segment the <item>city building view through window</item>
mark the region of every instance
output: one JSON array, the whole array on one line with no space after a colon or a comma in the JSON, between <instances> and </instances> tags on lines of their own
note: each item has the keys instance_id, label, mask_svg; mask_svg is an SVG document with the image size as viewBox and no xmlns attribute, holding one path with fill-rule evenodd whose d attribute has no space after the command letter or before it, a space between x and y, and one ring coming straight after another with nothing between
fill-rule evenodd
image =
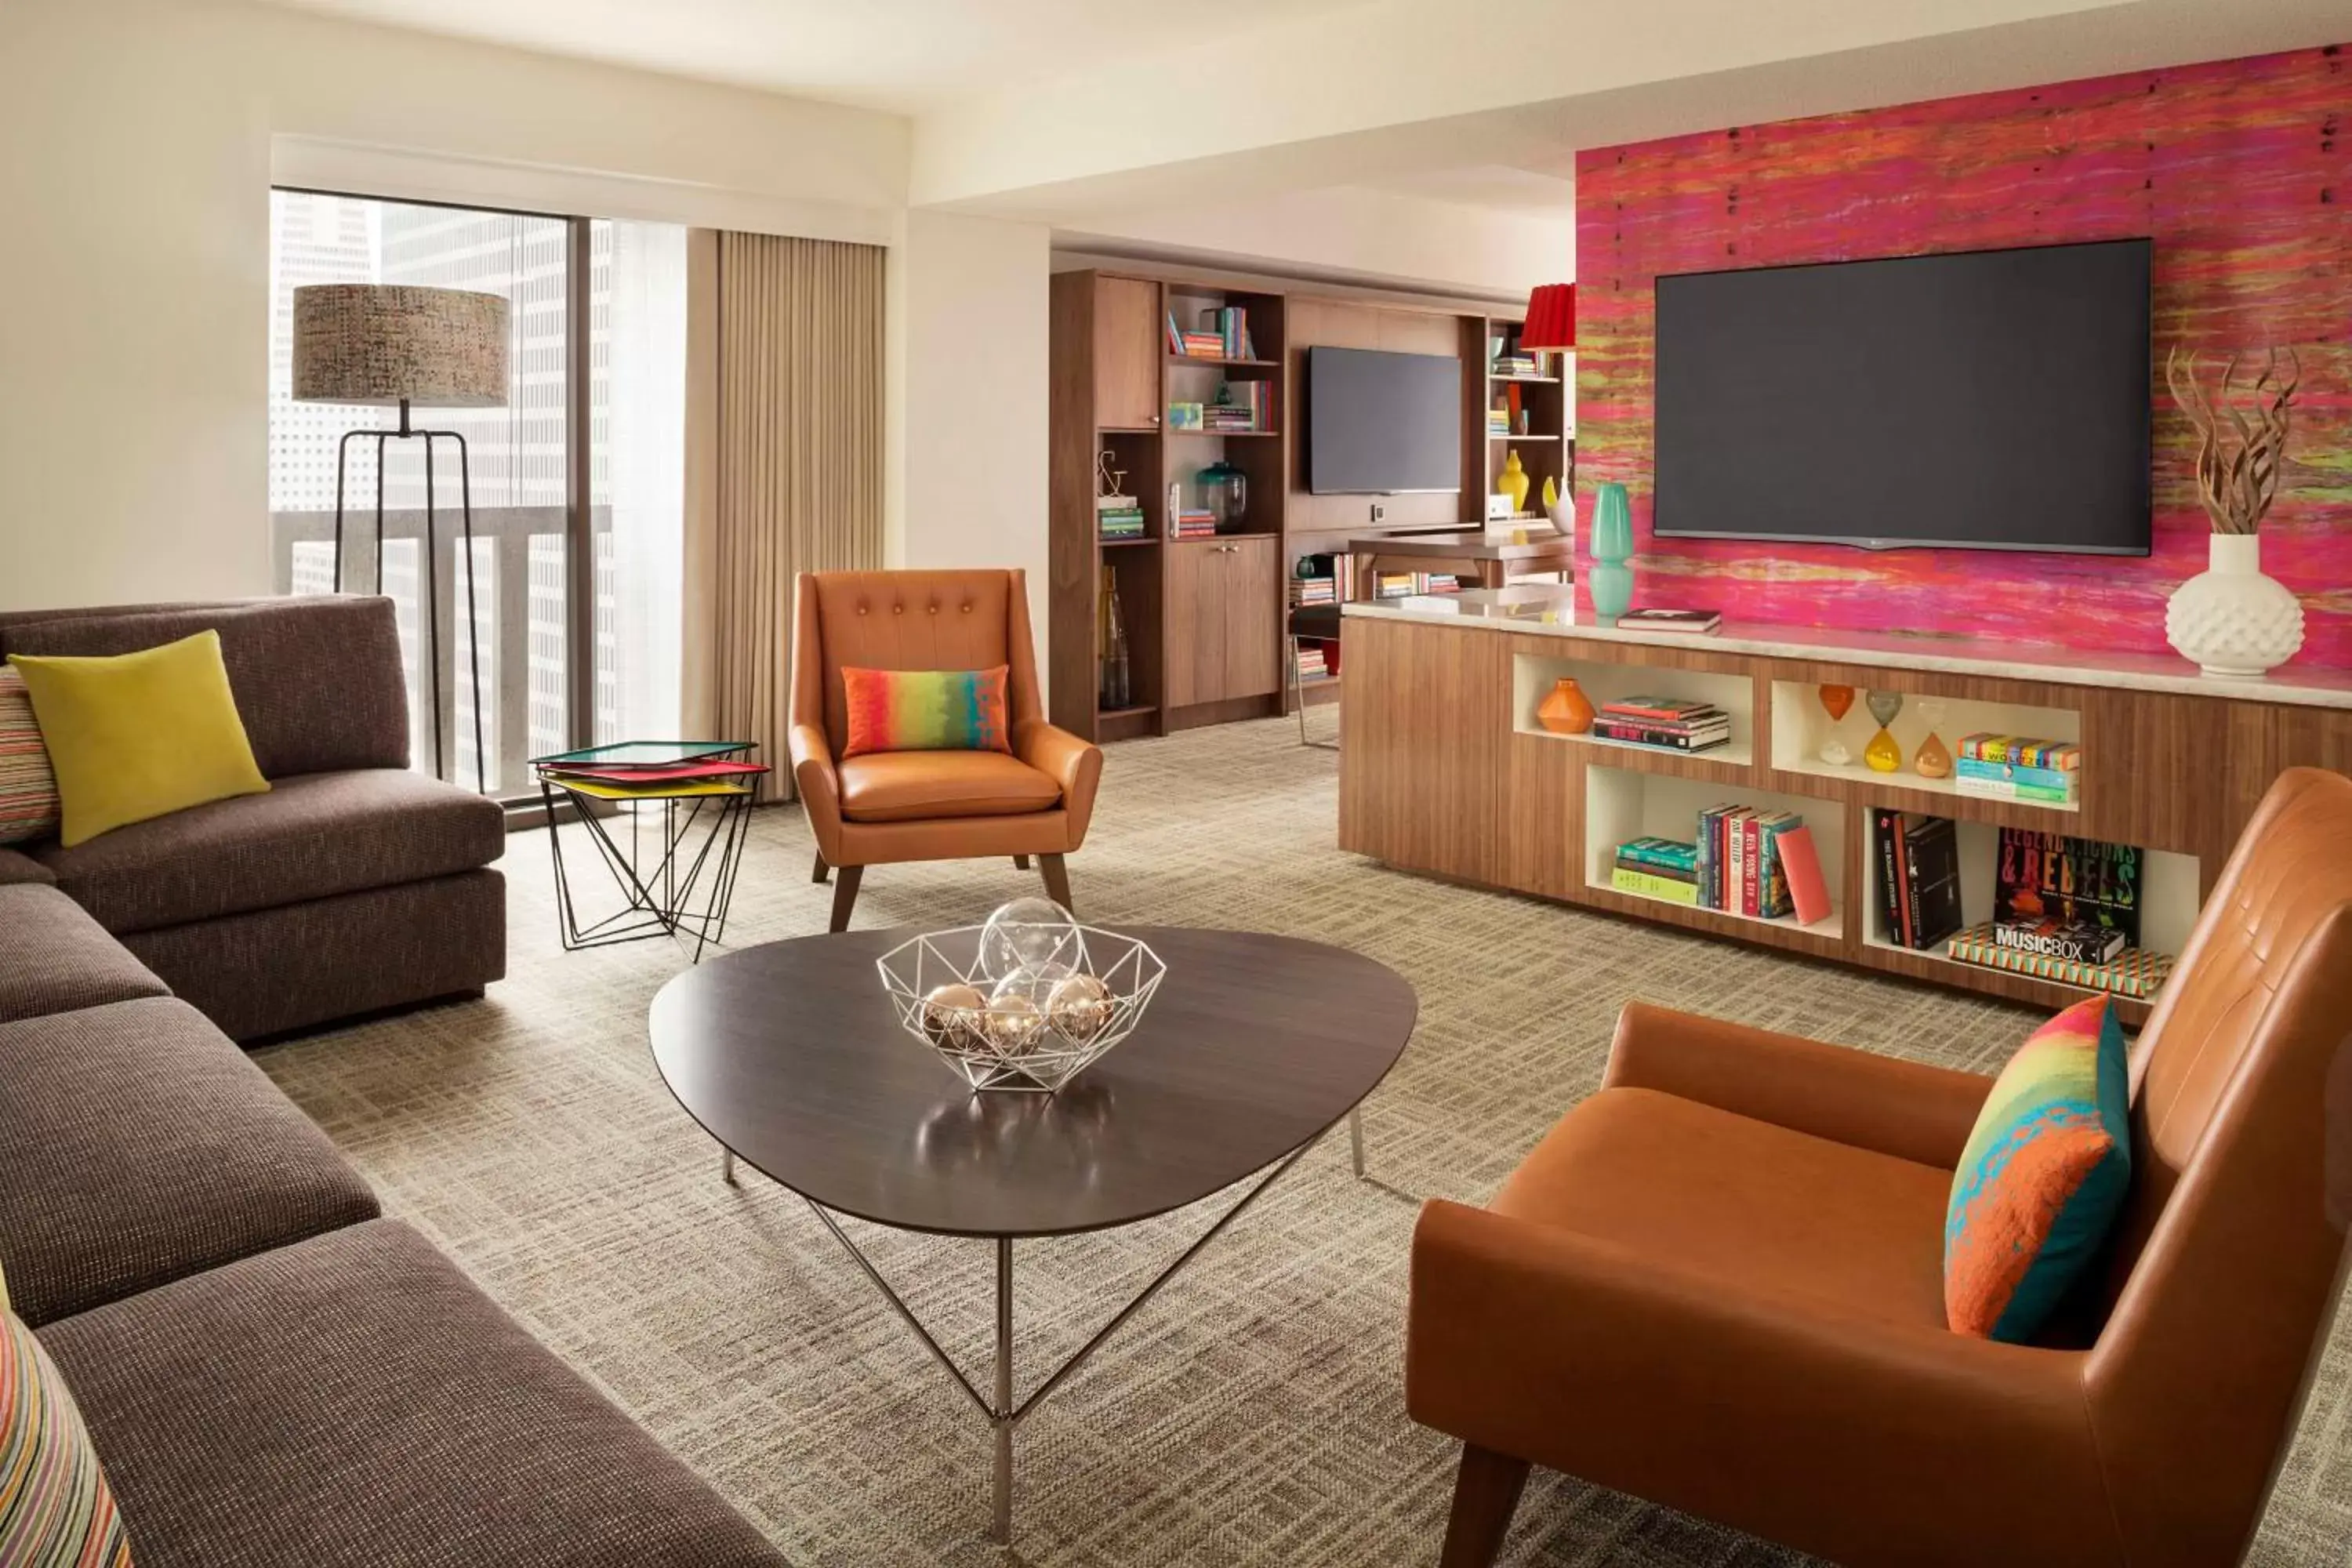
<instances>
[{"instance_id":1,"label":"city building view through window","mask_svg":"<svg viewBox=\"0 0 2352 1568\"><path fill-rule=\"evenodd\" d=\"M570 280L575 219L280 190L272 200L270 499L277 585L281 593L333 593L338 450L347 431L397 429L396 408L294 402L291 395L293 290L320 282L407 284L490 291L509 300L509 392L502 408L413 408L412 428L457 431L467 445L474 546L469 561L461 546L460 476L454 443L438 442L431 479L437 574L425 567L426 443L415 439L385 443L380 577L375 440L351 440L344 472L343 590L383 593L395 601L407 672L414 766L430 771L435 754L425 590L438 578L444 776L471 785L477 777L472 665L479 656L483 777L493 793L516 794L530 784L522 760L588 739L673 738L677 729L684 422L685 229L668 225L587 220L585 320L574 320ZM570 382L573 333L588 338L586 526L572 527ZM591 603L576 605L567 559L572 539L585 537L593 564ZM577 656L593 659L592 711L573 716L570 671Z\"/></svg>"}]
</instances>

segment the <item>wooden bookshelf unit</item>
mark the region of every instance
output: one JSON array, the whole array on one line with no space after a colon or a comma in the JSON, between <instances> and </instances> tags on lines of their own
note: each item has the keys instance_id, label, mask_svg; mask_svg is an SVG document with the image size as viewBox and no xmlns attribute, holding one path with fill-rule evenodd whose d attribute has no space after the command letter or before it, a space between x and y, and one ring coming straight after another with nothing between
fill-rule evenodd
<instances>
[{"instance_id":1,"label":"wooden bookshelf unit","mask_svg":"<svg viewBox=\"0 0 2352 1568\"><path fill-rule=\"evenodd\" d=\"M1351 538L1390 528L1481 526L1487 495L1515 449L1530 477L1530 510L1549 477L1565 493L1574 472L1570 388L1559 375L1493 376L1490 352L1497 340L1516 350L1517 316L1342 297L1183 269L1160 272L1088 269L1055 274L1051 290L1048 685L1053 721L1080 735L1103 742L1286 710L1288 584L1302 558L1343 552ZM1315 495L1307 490L1302 409L1307 349L1322 344L1457 357L1462 364L1463 491L1390 496ZM1237 530L1208 539L1174 539L1170 490L1196 505L1200 471L1221 460L1244 473L1248 500ZM1261 383L1272 414L1262 429L1173 429L1167 414L1173 403L1213 403L1221 383ZM1197 329L1202 312L1230 307L1245 312L1253 353L1244 357L1171 353L1167 324ZM1115 580L1129 637L1131 700L1113 710L1103 707L1101 608L1106 577ZM1105 451L1145 515L1144 538L1104 541L1096 524L1097 458ZM1516 395L1527 433L1490 434L1487 409ZM1297 701L1334 701L1342 674L1303 682Z\"/></svg>"},{"instance_id":2,"label":"wooden bookshelf unit","mask_svg":"<svg viewBox=\"0 0 2352 1568\"><path fill-rule=\"evenodd\" d=\"M2088 994L2059 982L1981 967L1890 942L1883 932L1871 821L1879 807L1955 821L1965 924L1991 918L1995 842L2005 826L2137 847L2141 852L2141 946L2175 955L2261 795L2282 769L2301 763L2352 772L2352 676L2209 682L2178 659L2058 656L1927 637L1835 638L1826 634L1727 626L1721 636L1688 637L1517 619L1492 613L1487 595L1465 595L1459 604L1350 605L1344 616L1339 847L1391 865L2054 1008ZM1688 841L1697 812L1725 802L1798 811L1811 829L1833 908L1817 922L1759 919L1625 892L1611 885L1616 845L1644 834ZM1983 797L1911 771L1926 726L1922 700L1945 704L1938 733L1949 746L1976 730L2078 742L2082 782L2066 805ZM1731 716L1730 742L1696 754L1544 731L1536 706L1561 676L1573 677L1593 702L1643 693L1712 702ZM1905 757L1898 772L1873 773L1858 760L1874 725L1859 696L1871 689L1904 693L1906 704L1891 727ZM1858 700L1836 729L1856 761L1842 765L1820 760L1832 721L1817 695L1823 683L1855 687ZM2148 1004L2123 1000L2126 1022L2143 1022Z\"/></svg>"}]
</instances>

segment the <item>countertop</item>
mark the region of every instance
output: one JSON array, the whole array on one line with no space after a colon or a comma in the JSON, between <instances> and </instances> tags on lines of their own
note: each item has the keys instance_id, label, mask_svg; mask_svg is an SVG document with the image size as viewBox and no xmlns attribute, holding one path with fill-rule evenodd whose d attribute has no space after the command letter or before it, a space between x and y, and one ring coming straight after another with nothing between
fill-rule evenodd
<instances>
[{"instance_id":1,"label":"countertop","mask_svg":"<svg viewBox=\"0 0 2352 1568\"><path fill-rule=\"evenodd\" d=\"M2177 657L2101 652L1927 633L1878 634L1726 622L1717 633L1704 635L1602 626L1587 616L1580 622L1571 589L1531 584L1346 604L1344 615L1512 633L1663 646L1696 646L1724 652L1787 658L1883 663L1936 672L2079 685L2091 685L2352 710L2352 671L2286 667L2267 679L2210 678Z\"/></svg>"}]
</instances>

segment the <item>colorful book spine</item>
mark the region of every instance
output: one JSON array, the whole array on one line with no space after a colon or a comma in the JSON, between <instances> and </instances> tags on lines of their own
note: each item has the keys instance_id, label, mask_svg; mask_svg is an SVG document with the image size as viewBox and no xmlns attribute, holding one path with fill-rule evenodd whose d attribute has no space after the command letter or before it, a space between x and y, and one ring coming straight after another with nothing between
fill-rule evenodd
<instances>
[{"instance_id":1,"label":"colorful book spine","mask_svg":"<svg viewBox=\"0 0 2352 1568\"><path fill-rule=\"evenodd\" d=\"M1686 752L1699 752L1728 744L1728 732L1694 734L1605 718L1596 718L1589 730L1591 734L1604 739Z\"/></svg>"},{"instance_id":2,"label":"colorful book spine","mask_svg":"<svg viewBox=\"0 0 2352 1568\"><path fill-rule=\"evenodd\" d=\"M1692 906L1697 905L1699 890L1695 883L1621 866L1612 868L1611 885L1617 891Z\"/></svg>"},{"instance_id":3,"label":"colorful book spine","mask_svg":"<svg viewBox=\"0 0 2352 1568\"><path fill-rule=\"evenodd\" d=\"M1958 793L1983 797L2072 805L2077 798L2079 773L1962 758L1955 762L1954 784Z\"/></svg>"},{"instance_id":4,"label":"colorful book spine","mask_svg":"<svg viewBox=\"0 0 2352 1568\"><path fill-rule=\"evenodd\" d=\"M1995 924L1988 922L1957 933L1947 945L1947 955L1958 961L2139 999L2152 998L2168 977L2176 962L2171 955L2129 948L2104 963L2088 963L2061 957L2028 952L1999 944Z\"/></svg>"},{"instance_id":5,"label":"colorful book spine","mask_svg":"<svg viewBox=\"0 0 2352 1568\"><path fill-rule=\"evenodd\" d=\"M1632 860L1695 878L1697 866L1698 853L1696 845L1653 837L1644 837L1624 842L1616 847L1619 861Z\"/></svg>"},{"instance_id":6,"label":"colorful book spine","mask_svg":"<svg viewBox=\"0 0 2352 1568\"><path fill-rule=\"evenodd\" d=\"M2081 760L2080 747L2074 743L1979 731L1962 738L1957 755L1959 759L1995 763L2008 763L2070 772L2079 770Z\"/></svg>"}]
</instances>

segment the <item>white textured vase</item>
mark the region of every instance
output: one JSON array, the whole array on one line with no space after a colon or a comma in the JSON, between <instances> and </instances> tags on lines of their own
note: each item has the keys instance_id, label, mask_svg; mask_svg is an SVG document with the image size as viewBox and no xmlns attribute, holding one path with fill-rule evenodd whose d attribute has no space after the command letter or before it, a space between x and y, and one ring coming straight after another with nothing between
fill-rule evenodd
<instances>
[{"instance_id":1,"label":"white textured vase","mask_svg":"<svg viewBox=\"0 0 2352 1568\"><path fill-rule=\"evenodd\" d=\"M2165 628L2172 647L2213 677L2260 678L2297 653L2304 640L2304 616L2295 595L2260 570L2260 534L2211 535L2208 570L2183 584L2168 600Z\"/></svg>"}]
</instances>

